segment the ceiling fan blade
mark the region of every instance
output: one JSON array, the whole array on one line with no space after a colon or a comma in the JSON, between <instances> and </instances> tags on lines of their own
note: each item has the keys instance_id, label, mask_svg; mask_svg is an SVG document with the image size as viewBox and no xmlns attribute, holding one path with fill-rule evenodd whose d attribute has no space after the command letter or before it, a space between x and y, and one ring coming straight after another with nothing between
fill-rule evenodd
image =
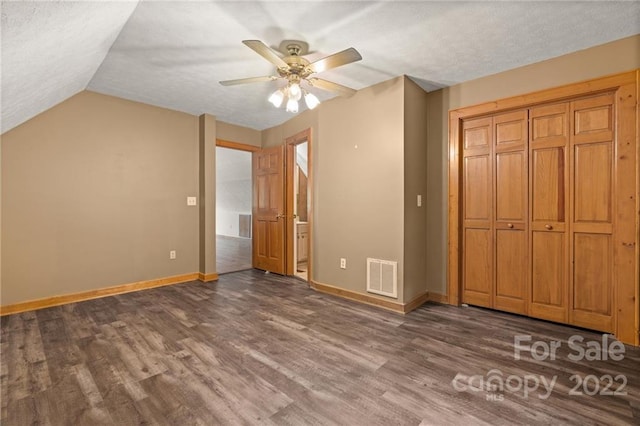
<instances>
[{"instance_id":1,"label":"ceiling fan blade","mask_svg":"<svg viewBox=\"0 0 640 426\"><path fill-rule=\"evenodd\" d=\"M354 48L349 48L345 50L318 60L310 64L307 68L314 73L317 73L344 65L361 60L362 58L359 52Z\"/></svg>"},{"instance_id":2,"label":"ceiling fan blade","mask_svg":"<svg viewBox=\"0 0 640 426\"><path fill-rule=\"evenodd\" d=\"M238 79L222 81L219 82L221 85L226 86L253 83L259 82L274 81L279 77L273 76L263 76L261 77L255 77Z\"/></svg>"},{"instance_id":3,"label":"ceiling fan blade","mask_svg":"<svg viewBox=\"0 0 640 426\"><path fill-rule=\"evenodd\" d=\"M337 92L341 94L346 96L355 94L357 92L356 90L333 82L326 80L318 78L311 78L307 81L314 87L333 92Z\"/></svg>"},{"instance_id":4,"label":"ceiling fan blade","mask_svg":"<svg viewBox=\"0 0 640 426\"><path fill-rule=\"evenodd\" d=\"M257 53L275 65L279 68L283 68L288 69L289 65L272 49L259 40L243 40L242 42L247 46L252 49Z\"/></svg>"}]
</instances>

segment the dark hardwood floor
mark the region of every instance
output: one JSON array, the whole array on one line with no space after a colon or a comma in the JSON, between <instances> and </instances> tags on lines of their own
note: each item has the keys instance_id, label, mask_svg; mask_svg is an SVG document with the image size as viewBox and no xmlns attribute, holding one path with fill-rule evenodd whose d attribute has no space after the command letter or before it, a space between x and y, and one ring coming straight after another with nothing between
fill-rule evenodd
<instances>
[{"instance_id":1,"label":"dark hardwood floor","mask_svg":"<svg viewBox=\"0 0 640 426\"><path fill-rule=\"evenodd\" d=\"M640 350L627 346L621 361L574 361L569 357L579 351L569 346L571 335L583 336L582 348L602 338L600 334L512 315L479 309L428 304L405 316L314 292L299 280L251 270L224 275L218 283L193 282L3 317L1 321L1 425L108 425L327 424L359 425L544 424L640 424ZM529 352L523 352L521 361L514 360L515 335L532 335L530 343L560 341L555 360L535 360ZM526 393L517 380L526 380L530 388L543 377L550 382L557 377L550 395L541 387ZM579 375L587 386L578 388L582 395L569 395L577 380L571 375ZM480 387L485 377L498 387L501 373L505 389ZM616 390L627 395L605 395ZM607 387L611 375L613 386Z\"/></svg>"},{"instance_id":2,"label":"dark hardwood floor","mask_svg":"<svg viewBox=\"0 0 640 426\"><path fill-rule=\"evenodd\" d=\"M216 269L219 274L246 270L252 268L252 240L248 238L233 237L222 235L216 235Z\"/></svg>"}]
</instances>

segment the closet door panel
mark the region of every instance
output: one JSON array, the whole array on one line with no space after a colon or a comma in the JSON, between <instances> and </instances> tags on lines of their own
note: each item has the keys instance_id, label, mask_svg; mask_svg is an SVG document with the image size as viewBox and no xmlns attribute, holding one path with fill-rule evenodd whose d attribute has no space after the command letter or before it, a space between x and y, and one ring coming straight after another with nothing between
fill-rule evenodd
<instances>
[{"instance_id":1,"label":"closet door panel","mask_svg":"<svg viewBox=\"0 0 640 426\"><path fill-rule=\"evenodd\" d=\"M526 307L528 266L527 255L527 236L524 229L496 229L496 285L494 307L498 309L516 313L525 313L527 309Z\"/></svg>"},{"instance_id":2,"label":"closet door panel","mask_svg":"<svg viewBox=\"0 0 640 426\"><path fill-rule=\"evenodd\" d=\"M567 237L568 197L568 152L570 120L568 103L552 105L532 108L530 112L530 136L529 148L530 168L529 172L530 228L531 290L529 296L531 316L566 323L568 319L569 291L569 251Z\"/></svg>"},{"instance_id":3,"label":"closet door panel","mask_svg":"<svg viewBox=\"0 0 640 426\"><path fill-rule=\"evenodd\" d=\"M525 154L521 151L512 152L498 153L496 156L496 221L516 221L524 223L526 215L527 192L526 194L527 183Z\"/></svg>"},{"instance_id":4,"label":"closet door panel","mask_svg":"<svg viewBox=\"0 0 640 426\"><path fill-rule=\"evenodd\" d=\"M490 208L491 204L491 192L490 159L488 155L466 157L464 167L465 171L464 176L465 183L464 212L466 220L476 220L489 221L491 216Z\"/></svg>"},{"instance_id":5,"label":"closet door panel","mask_svg":"<svg viewBox=\"0 0 640 426\"><path fill-rule=\"evenodd\" d=\"M567 322L567 311L566 262L567 264L565 233L559 232L533 231L532 236L532 250L533 254L532 263L532 287L530 309L530 316L556 321Z\"/></svg>"},{"instance_id":6,"label":"closet door panel","mask_svg":"<svg viewBox=\"0 0 640 426\"><path fill-rule=\"evenodd\" d=\"M493 196L492 177L493 173L492 160L492 117L468 120L464 122L462 131L463 139L463 204L462 208L464 221L463 240L463 283L462 302L487 307L492 307L493 269L493 252L492 223L493 219L492 204Z\"/></svg>"},{"instance_id":7,"label":"closet door panel","mask_svg":"<svg viewBox=\"0 0 640 426\"><path fill-rule=\"evenodd\" d=\"M612 215L612 158L612 142L576 145L574 149L575 166L574 179L574 202L575 222L600 222L611 223Z\"/></svg>"},{"instance_id":8,"label":"closet door panel","mask_svg":"<svg viewBox=\"0 0 640 426\"><path fill-rule=\"evenodd\" d=\"M574 309L589 312L610 316L612 312L612 262L611 239L610 235L577 233L574 236L574 277L575 283L573 297Z\"/></svg>"},{"instance_id":9,"label":"closet door panel","mask_svg":"<svg viewBox=\"0 0 640 426\"><path fill-rule=\"evenodd\" d=\"M601 141L612 141L614 132L614 119L613 114L614 100L612 94L608 94L572 102L573 112L573 142L578 144L583 143L591 143Z\"/></svg>"},{"instance_id":10,"label":"closet door panel","mask_svg":"<svg viewBox=\"0 0 640 426\"><path fill-rule=\"evenodd\" d=\"M565 154L565 150L564 146L535 149L532 150L531 180L532 210L532 222L546 222L563 223L565 219L565 168L564 164Z\"/></svg>"},{"instance_id":11,"label":"closet door panel","mask_svg":"<svg viewBox=\"0 0 640 426\"><path fill-rule=\"evenodd\" d=\"M494 308L515 313L526 314L528 310L527 303L527 296L529 284L528 271L527 225L528 221L528 171L527 151L528 135L528 110L520 110L494 116L494 123L494 171L495 212L494 233L495 267Z\"/></svg>"},{"instance_id":12,"label":"closet door panel","mask_svg":"<svg viewBox=\"0 0 640 426\"><path fill-rule=\"evenodd\" d=\"M614 184L615 163L614 150L614 98L611 93L571 102L573 125L571 141L571 251L572 257L570 313L569 322L575 325L607 332L615 332L613 300L615 284L613 271L614 257L613 239L615 223L614 218L615 189Z\"/></svg>"},{"instance_id":13,"label":"closet door panel","mask_svg":"<svg viewBox=\"0 0 640 426\"><path fill-rule=\"evenodd\" d=\"M465 303L487 307L491 307L492 275L492 238L489 230L483 229L465 229L464 243L466 247L464 269L465 267L465 288L464 299Z\"/></svg>"},{"instance_id":14,"label":"closet door panel","mask_svg":"<svg viewBox=\"0 0 640 426\"><path fill-rule=\"evenodd\" d=\"M496 148L498 151L511 150L520 150L526 147L528 131L527 126L527 110L521 110L495 116L494 120L495 126L495 136Z\"/></svg>"},{"instance_id":15,"label":"closet door panel","mask_svg":"<svg viewBox=\"0 0 640 426\"><path fill-rule=\"evenodd\" d=\"M567 112L567 104L557 104L555 105L537 107L531 110L531 140L539 144L545 142L557 142L564 143L568 135L568 130L569 118Z\"/></svg>"}]
</instances>

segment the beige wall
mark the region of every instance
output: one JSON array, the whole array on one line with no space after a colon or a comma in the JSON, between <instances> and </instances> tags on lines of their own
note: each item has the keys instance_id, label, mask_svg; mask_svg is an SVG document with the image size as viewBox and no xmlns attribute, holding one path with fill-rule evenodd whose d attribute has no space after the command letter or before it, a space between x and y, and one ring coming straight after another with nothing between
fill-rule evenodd
<instances>
[{"instance_id":1,"label":"beige wall","mask_svg":"<svg viewBox=\"0 0 640 426\"><path fill-rule=\"evenodd\" d=\"M312 131L314 198L313 227L313 281L366 294L366 257L398 261L398 302L405 302L414 296L425 291L423 261L417 262L417 258L424 254L426 215L416 208L415 197L418 191L426 192L426 175L423 171L426 160L426 93L412 82L401 76L362 90L350 98L339 97L323 103L317 109L301 113L281 125L262 131L262 143L264 147L281 145L289 137L308 128ZM405 161L416 174L411 176L409 188L411 203L409 230L405 234ZM405 245L411 250L411 270L408 276L405 268ZM405 131L410 133L410 153L405 153ZM411 107L414 112L405 124L405 106ZM340 269L338 260L343 257L347 259L347 269ZM411 277L409 285L404 284L407 276ZM405 235L409 235L409 241L405 244ZM404 295L407 288L410 296Z\"/></svg>"},{"instance_id":2,"label":"beige wall","mask_svg":"<svg viewBox=\"0 0 640 426\"><path fill-rule=\"evenodd\" d=\"M318 131L315 140L314 173L315 185L314 238L315 279L319 282L362 293L366 293L366 257L398 261L398 300L403 301L403 241L404 229L403 212L404 206L403 177L404 147L403 95L404 91L403 76L395 79L361 90L351 98L337 98L321 105L318 114ZM343 257L347 259L347 270L340 269L338 260Z\"/></svg>"},{"instance_id":3,"label":"beige wall","mask_svg":"<svg viewBox=\"0 0 640 426\"><path fill-rule=\"evenodd\" d=\"M449 110L577 82L640 68L640 35L638 35L508 71L474 80L430 93L428 108L428 143L427 182L429 194L427 239L429 246L429 253L427 257L429 290L438 293L446 293L446 249L447 212L448 114Z\"/></svg>"},{"instance_id":4,"label":"beige wall","mask_svg":"<svg viewBox=\"0 0 640 426\"><path fill-rule=\"evenodd\" d=\"M444 89L428 93L427 118L427 163L426 167L427 173L427 200L425 204L427 219L427 228L426 232L427 248L426 264L428 280L427 287L430 293L446 294L446 282L447 242L446 238L447 226L447 195L448 151L446 143L447 137L447 127L443 127L443 118L449 114L445 101Z\"/></svg>"},{"instance_id":5,"label":"beige wall","mask_svg":"<svg viewBox=\"0 0 640 426\"><path fill-rule=\"evenodd\" d=\"M318 109L306 110L299 114L292 116L291 119L280 125L262 131L262 146L266 148L280 145L284 143L286 139L297 134L298 133L307 129L312 129L312 138L315 142L319 137L318 126Z\"/></svg>"},{"instance_id":6,"label":"beige wall","mask_svg":"<svg viewBox=\"0 0 640 426\"><path fill-rule=\"evenodd\" d=\"M200 206L214 198L211 188L200 188L199 176L210 176L213 169L204 168L200 160L209 161L199 150L213 137L268 147L283 143L286 138L310 127L313 133L314 191L314 281L365 293L365 257L374 257L399 261L399 302L406 302L427 288L434 293L446 292L447 166L447 119L449 109L461 107L628 70L640 68L640 35L436 91L425 96L412 82L401 77L362 90L350 98L335 98L313 111L305 111L281 125L261 132L209 119L203 146L198 117L89 92L81 93L2 135L1 158L2 280L1 305L198 271L203 259L204 272L212 272L206 264L215 265L215 255L201 259L200 208L186 207L186 196L201 194ZM416 208L415 195L423 192L423 209ZM170 262L167 251L176 249L179 258ZM347 270L339 269L339 257L347 258Z\"/></svg>"},{"instance_id":7,"label":"beige wall","mask_svg":"<svg viewBox=\"0 0 640 426\"><path fill-rule=\"evenodd\" d=\"M405 77L404 84L404 292L404 301L407 302L427 292L427 265L425 261L429 254L427 250L427 210L426 206L428 202L427 193L427 93L410 79ZM417 195L422 195L422 207L417 207Z\"/></svg>"},{"instance_id":8,"label":"beige wall","mask_svg":"<svg viewBox=\"0 0 640 426\"><path fill-rule=\"evenodd\" d=\"M1 293L2 285L2 240L1 236L2 224L2 204L4 204L4 201L0 201L0 307L2 304L2 297ZM2 142L2 135L0 135L0 200L2 200Z\"/></svg>"},{"instance_id":9,"label":"beige wall","mask_svg":"<svg viewBox=\"0 0 640 426\"><path fill-rule=\"evenodd\" d=\"M2 277L1 304L5 305L57 295L67 294L162 277L198 272L198 208L186 206L186 196L198 196L198 124L195 116L85 91L2 135ZM177 260L169 260L169 250L177 250Z\"/></svg>"},{"instance_id":10,"label":"beige wall","mask_svg":"<svg viewBox=\"0 0 640 426\"><path fill-rule=\"evenodd\" d=\"M198 143L199 153L199 272L206 275L217 274L216 265L216 162L216 146L217 124L215 117L204 113L198 118L199 124Z\"/></svg>"},{"instance_id":11,"label":"beige wall","mask_svg":"<svg viewBox=\"0 0 640 426\"><path fill-rule=\"evenodd\" d=\"M248 128L220 121L216 121L216 138L218 139L260 147L262 143L262 132L258 130Z\"/></svg>"}]
</instances>

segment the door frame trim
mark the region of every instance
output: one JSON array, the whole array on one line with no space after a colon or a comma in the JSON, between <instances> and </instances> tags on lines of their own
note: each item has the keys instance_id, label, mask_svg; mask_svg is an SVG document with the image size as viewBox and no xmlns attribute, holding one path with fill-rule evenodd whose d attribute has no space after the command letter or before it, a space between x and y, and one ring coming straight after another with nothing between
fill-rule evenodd
<instances>
[{"instance_id":1,"label":"door frame trim","mask_svg":"<svg viewBox=\"0 0 640 426\"><path fill-rule=\"evenodd\" d=\"M260 147L243 143L232 141L216 138L216 147L226 148L236 150L252 153L263 149ZM251 225L251 243L252 247L251 254L251 267L254 268L255 266L253 251L253 218L252 216ZM251 184L253 190L253 166L251 162ZM215 253L216 255L216 266L217 264L217 260L218 248L216 243ZM253 194L251 194L252 214L253 217ZM214 227L214 231L217 237L217 221ZM217 187L218 183L216 180L216 197L217 195ZM206 282L212 279L204 279L200 279ZM216 205L216 210L213 214L217 214L217 202ZM216 270L217 272L217 265Z\"/></svg>"},{"instance_id":2,"label":"door frame trim","mask_svg":"<svg viewBox=\"0 0 640 426\"><path fill-rule=\"evenodd\" d=\"M636 345L640 344L640 304L639 276L640 258L638 244L638 231L640 227L640 218L637 213L640 209L638 189L640 185L640 168L638 133L638 94L640 75L640 69L566 85L453 110L449 111L448 195L447 270L447 300L449 304L460 305L462 293L462 265L461 204L462 140L461 126L464 119L508 111L514 109L526 108L545 103L564 101L577 97L619 90L623 87L629 97L632 87L635 98L635 110L633 114L627 108L624 114L635 121L635 142L636 174L634 183L636 200L634 241L627 244L635 246L634 256L635 270L634 288L627 284L623 288L616 288L617 298L613 303L617 310L625 310L618 313L616 336L622 340ZM634 320L634 331L626 330L622 331L620 327L621 322ZM617 98L617 105L628 100ZM623 108L617 108L618 114L623 113ZM620 119L615 126L620 129ZM619 304L624 300L624 307ZM621 292L626 294L623 299Z\"/></svg>"},{"instance_id":3,"label":"door frame trim","mask_svg":"<svg viewBox=\"0 0 640 426\"><path fill-rule=\"evenodd\" d=\"M231 141L220 139L216 139L216 146L219 147L228 148L238 150L251 152L255 152L261 150L262 148L257 146Z\"/></svg>"},{"instance_id":4,"label":"door frame trim","mask_svg":"<svg viewBox=\"0 0 640 426\"><path fill-rule=\"evenodd\" d=\"M285 165L286 169L285 174L285 199L286 217L288 221L293 220L294 208L294 185L292 185L294 168L294 154L295 146L303 142L307 142L308 174L307 179L309 212L308 210L308 232L307 273L307 282L311 282L313 266L313 210L314 202L313 179L313 158L312 129L308 128L285 139L286 153ZM294 275L294 243L292 234L288 225L285 230L286 259L285 268L287 275Z\"/></svg>"}]
</instances>

